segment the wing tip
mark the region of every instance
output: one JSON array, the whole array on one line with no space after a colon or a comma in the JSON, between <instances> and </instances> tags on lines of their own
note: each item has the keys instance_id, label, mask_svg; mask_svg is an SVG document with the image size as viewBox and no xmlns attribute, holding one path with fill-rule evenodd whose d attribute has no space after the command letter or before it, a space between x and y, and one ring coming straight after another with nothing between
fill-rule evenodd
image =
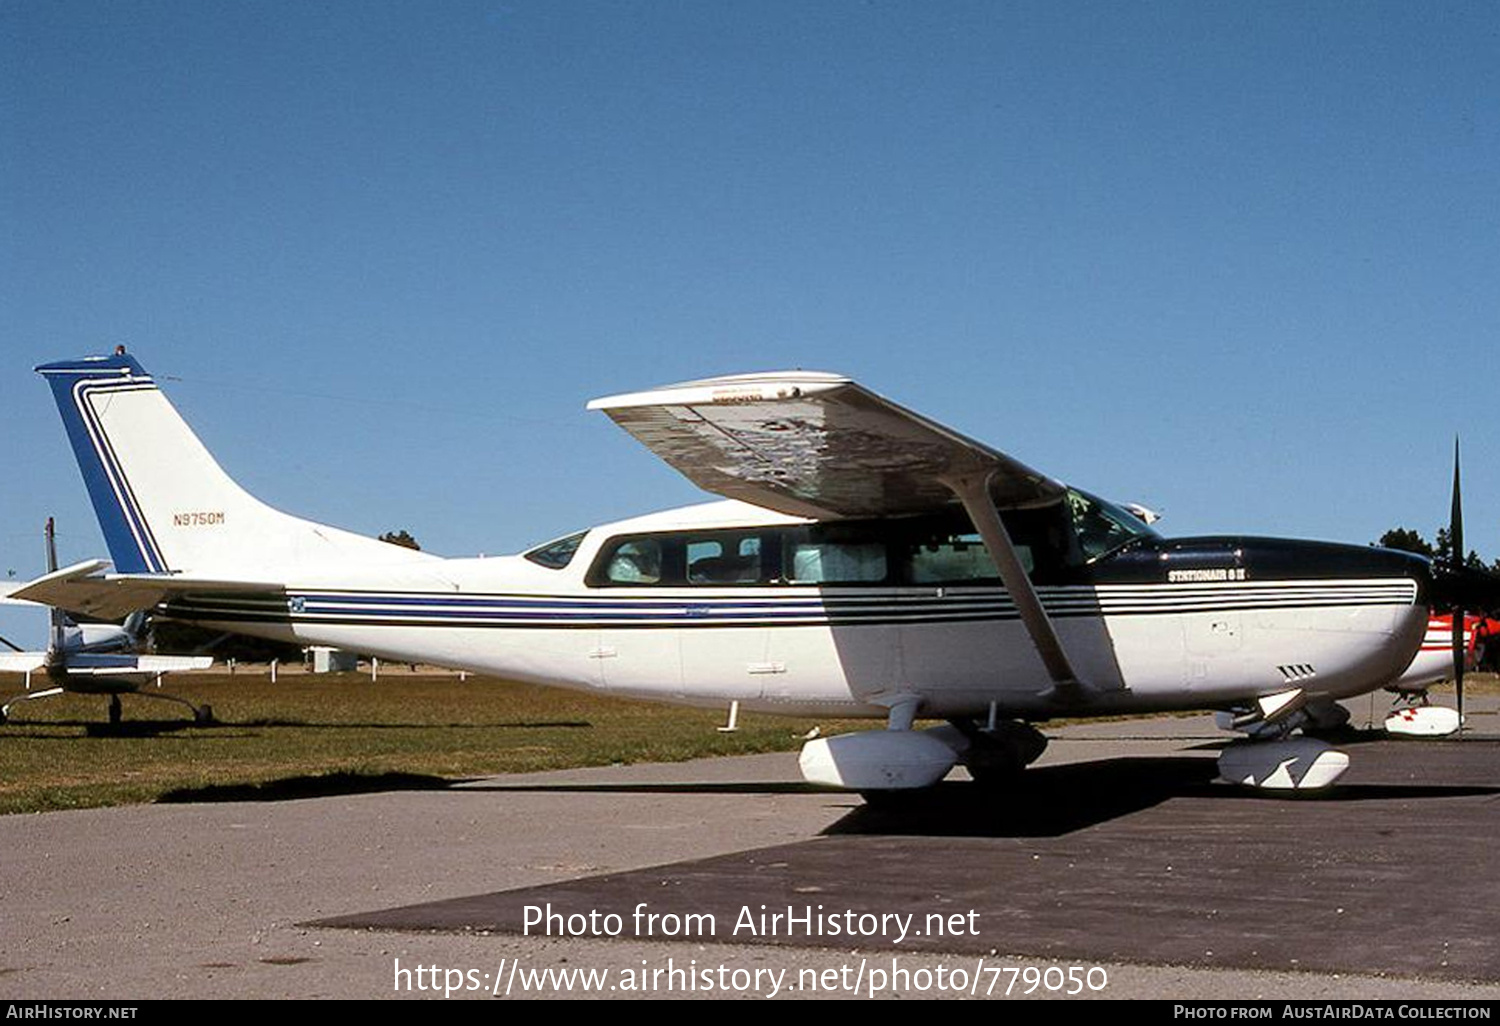
<instances>
[{"instance_id":1,"label":"wing tip","mask_svg":"<svg viewBox=\"0 0 1500 1026\"><path fill-rule=\"evenodd\" d=\"M595 399L586 404L589 410L607 410L643 406L733 404L794 398L804 394L823 393L855 384L852 378L840 374L819 371L789 370L728 375L669 384L639 392L618 394Z\"/></svg>"}]
</instances>

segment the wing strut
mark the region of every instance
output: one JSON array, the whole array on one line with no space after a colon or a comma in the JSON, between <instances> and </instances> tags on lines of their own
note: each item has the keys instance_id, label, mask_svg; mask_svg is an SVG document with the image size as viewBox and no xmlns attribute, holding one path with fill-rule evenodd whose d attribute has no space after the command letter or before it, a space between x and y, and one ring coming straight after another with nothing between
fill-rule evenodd
<instances>
[{"instance_id":1,"label":"wing strut","mask_svg":"<svg viewBox=\"0 0 1500 1026\"><path fill-rule=\"evenodd\" d=\"M1032 639L1057 691L1065 695L1078 695L1081 684L1022 564L994 504L990 490L990 480L995 471L945 478L940 479L960 500L981 538Z\"/></svg>"}]
</instances>

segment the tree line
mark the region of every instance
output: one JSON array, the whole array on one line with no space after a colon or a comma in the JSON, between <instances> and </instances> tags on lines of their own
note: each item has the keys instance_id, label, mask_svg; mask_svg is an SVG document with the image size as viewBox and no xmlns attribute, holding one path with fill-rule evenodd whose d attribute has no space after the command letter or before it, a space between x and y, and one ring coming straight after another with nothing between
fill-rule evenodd
<instances>
[{"instance_id":1,"label":"tree line","mask_svg":"<svg viewBox=\"0 0 1500 1026\"><path fill-rule=\"evenodd\" d=\"M1387 531L1373 544L1386 548L1409 552L1444 562L1452 562L1453 548L1450 532L1447 528L1439 528L1436 533L1435 541L1430 543L1417 531L1401 527L1397 527ZM1470 568L1500 572L1500 557L1488 565L1476 551L1471 549L1464 558L1464 565Z\"/></svg>"}]
</instances>

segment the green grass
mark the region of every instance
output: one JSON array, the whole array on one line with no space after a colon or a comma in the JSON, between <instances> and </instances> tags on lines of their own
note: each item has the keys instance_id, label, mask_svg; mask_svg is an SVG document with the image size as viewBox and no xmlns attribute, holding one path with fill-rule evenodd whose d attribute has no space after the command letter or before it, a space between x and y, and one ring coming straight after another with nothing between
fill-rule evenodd
<instances>
[{"instance_id":1,"label":"green grass","mask_svg":"<svg viewBox=\"0 0 1500 1026\"><path fill-rule=\"evenodd\" d=\"M274 685L262 674L240 673L169 677L165 691L212 706L218 725L195 728L185 707L131 695L124 696L124 721L118 729L107 726L107 701L103 697L68 695L19 704L0 731L0 813L45 811L209 795L318 793L320 780L336 791L412 785L413 780L458 779L481 775L796 749L813 725L827 733L850 728L850 724L745 714L736 733L719 733L727 711L673 707L471 677L465 682L452 675L385 674L373 684L366 675L283 675ZM0 690L7 697L22 689L18 677Z\"/></svg>"}]
</instances>

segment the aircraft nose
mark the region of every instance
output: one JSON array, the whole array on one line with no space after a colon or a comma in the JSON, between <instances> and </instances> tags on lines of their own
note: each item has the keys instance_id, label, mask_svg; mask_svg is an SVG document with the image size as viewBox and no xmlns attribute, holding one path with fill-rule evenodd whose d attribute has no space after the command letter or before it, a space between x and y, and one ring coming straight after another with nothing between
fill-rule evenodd
<instances>
[{"instance_id":1,"label":"aircraft nose","mask_svg":"<svg viewBox=\"0 0 1500 1026\"><path fill-rule=\"evenodd\" d=\"M1417 603L1422 604L1431 604L1434 579L1432 563L1424 557L1403 551L1377 548L1360 549L1357 545L1349 547L1364 554L1364 558L1370 565L1371 576L1390 577L1409 577L1418 583Z\"/></svg>"},{"instance_id":2,"label":"aircraft nose","mask_svg":"<svg viewBox=\"0 0 1500 1026\"><path fill-rule=\"evenodd\" d=\"M1500 575L1481 567L1453 566L1435 562L1429 566L1431 602L1441 607L1478 611L1500 608Z\"/></svg>"}]
</instances>

